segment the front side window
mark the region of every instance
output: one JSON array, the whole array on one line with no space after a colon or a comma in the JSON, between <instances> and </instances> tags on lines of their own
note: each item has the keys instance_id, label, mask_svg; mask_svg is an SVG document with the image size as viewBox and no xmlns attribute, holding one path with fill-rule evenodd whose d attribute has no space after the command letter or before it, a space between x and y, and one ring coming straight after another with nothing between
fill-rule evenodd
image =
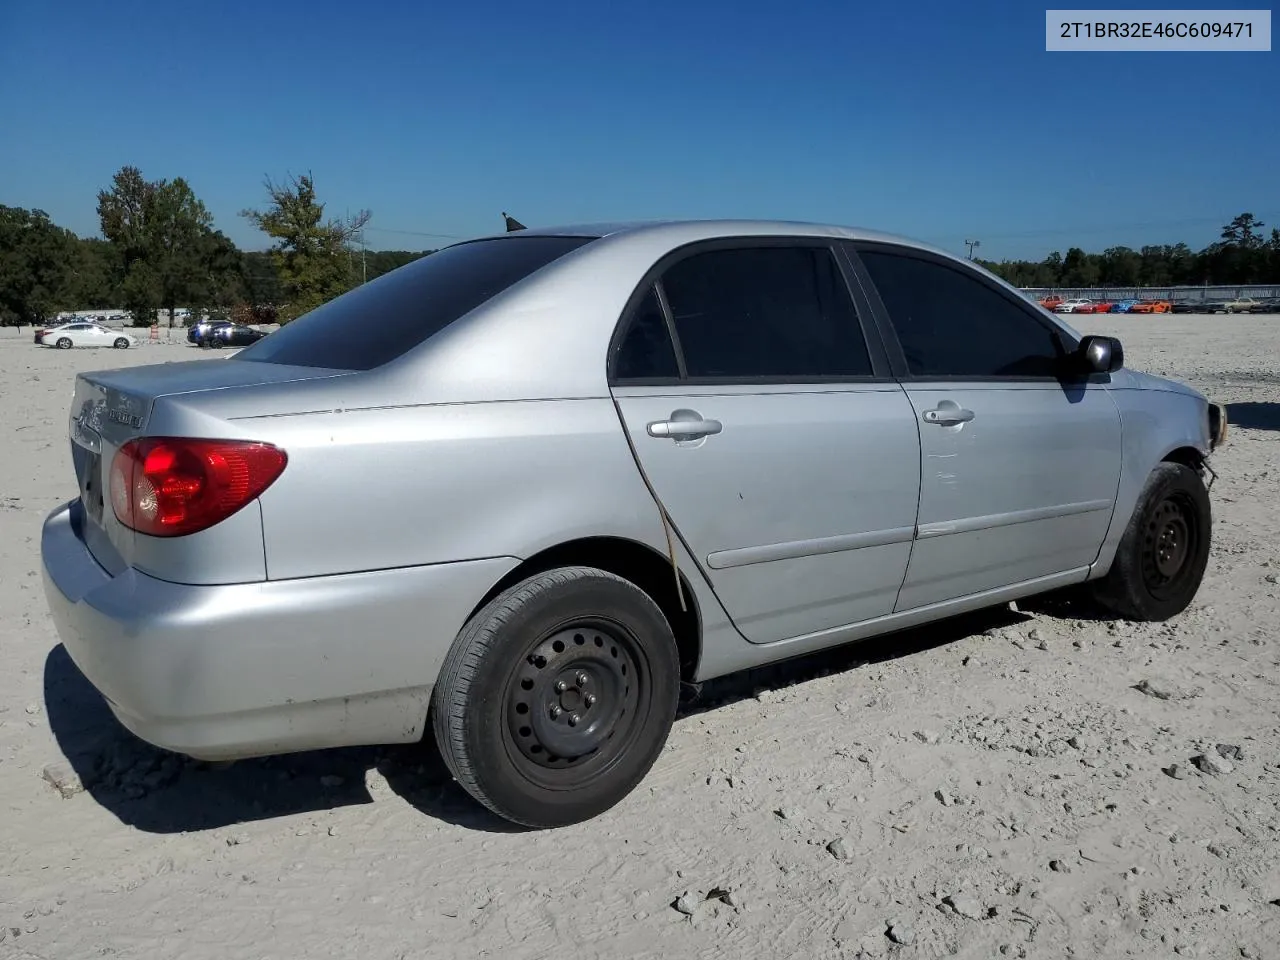
<instances>
[{"instance_id":1,"label":"front side window","mask_svg":"<svg viewBox=\"0 0 1280 960\"><path fill-rule=\"evenodd\" d=\"M591 237L509 236L457 244L409 263L321 305L235 355L235 360L368 371L398 358L477 307L553 261L590 242Z\"/></svg>"},{"instance_id":2,"label":"front side window","mask_svg":"<svg viewBox=\"0 0 1280 960\"><path fill-rule=\"evenodd\" d=\"M1025 310L979 279L955 267L905 254L865 250L857 252L884 304L901 345L909 374L914 377L1034 378L1054 377L1060 370L1064 349L1055 333Z\"/></svg>"},{"instance_id":3,"label":"front side window","mask_svg":"<svg viewBox=\"0 0 1280 960\"><path fill-rule=\"evenodd\" d=\"M660 279L670 307L689 378L786 378L865 377L873 374L870 357L847 285L829 247L765 246L753 248L732 248L696 253L674 264Z\"/></svg>"}]
</instances>

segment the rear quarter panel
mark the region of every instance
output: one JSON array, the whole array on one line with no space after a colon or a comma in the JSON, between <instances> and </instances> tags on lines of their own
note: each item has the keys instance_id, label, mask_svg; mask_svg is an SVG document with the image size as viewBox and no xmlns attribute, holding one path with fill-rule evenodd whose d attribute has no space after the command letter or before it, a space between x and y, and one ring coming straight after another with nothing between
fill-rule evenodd
<instances>
[{"instance_id":1,"label":"rear quarter panel","mask_svg":"<svg viewBox=\"0 0 1280 960\"><path fill-rule=\"evenodd\" d=\"M580 537L617 536L641 542L666 553L666 542L656 505L640 477L611 400L590 399L472 403L338 411L241 421L255 435L284 447L290 459L283 476L260 497L268 579L306 577L504 556L524 559L547 547Z\"/></svg>"},{"instance_id":2,"label":"rear quarter panel","mask_svg":"<svg viewBox=\"0 0 1280 960\"><path fill-rule=\"evenodd\" d=\"M1172 452L1181 448L1193 448L1208 457L1210 449L1206 399L1189 392L1132 385L1121 380L1109 389L1122 417L1122 469L1112 521L1091 575L1103 576L1109 568L1142 489L1152 470Z\"/></svg>"}]
</instances>

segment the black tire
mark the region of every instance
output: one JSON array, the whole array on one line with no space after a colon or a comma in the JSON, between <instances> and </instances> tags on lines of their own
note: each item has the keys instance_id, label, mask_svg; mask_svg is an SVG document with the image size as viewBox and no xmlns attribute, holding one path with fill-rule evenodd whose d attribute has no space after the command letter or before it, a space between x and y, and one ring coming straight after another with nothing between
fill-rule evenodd
<instances>
[{"instance_id":1,"label":"black tire","mask_svg":"<svg viewBox=\"0 0 1280 960\"><path fill-rule=\"evenodd\" d=\"M113 347L116 349L129 349L129 342L125 337L121 337L114 340Z\"/></svg>"},{"instance_id":2,"label":"black tire","mask_svg":"<svg viewBox=\"0 0 1280 960\"><path fill-rule=\"evenodd\" d=\"M1093 588L1094 597L1103 607L1127 620L1164 622L1185 610L1194 598L1203 579L1209 557L1212 520L1209 495L1198 473L1184 464L1164 462L1158 465L1148 478L1120 542L1110 570Z\"/></svg>"},{"instance_id":3,"label":"black tire","mask_svg":"<svg viewBox=\"0 0 1280 960\"><path fill-rule=\"evenodd\" d=\"M57 340L55 345L57 349L71 349L73 345L72 339L66 337L62 337Z\"/></svg>"},{"instance_id":4,"label":"black tire","mask_svg":"<svg viewBox=\"0 0 1280 960\"><path fill-rule=\"evenodd\" d=\"M525 827L542 828L564 826L596 817L626 797L645 777L665 746L677 709L680 676L678 652L671 627L655 602L634 584L605 571L588 567L565 567L538 574L500 593L464 626L445 660L432 697L433 726L439 749L452 775L472 797L502 818Z\"/></svg>"}]
</instances>

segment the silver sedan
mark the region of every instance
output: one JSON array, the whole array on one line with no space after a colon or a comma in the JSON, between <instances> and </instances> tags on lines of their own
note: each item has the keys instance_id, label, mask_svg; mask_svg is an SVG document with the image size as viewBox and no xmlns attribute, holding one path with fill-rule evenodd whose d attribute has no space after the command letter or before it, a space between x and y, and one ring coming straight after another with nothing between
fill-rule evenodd
<instances>
[{"instance_id":1,"label":"silver sedan","mask_svg":"<svg viewBox=\"0 0 1280 960\"><path fill-rule=\"evenodd\" d=\"M231 759L332 746L420 741L430 727L453 776L480 802L512 822L546 828L588 819L620 802L645 776L666 743L682 681L690 683L1067 586L1085 589L1121 618L1164 621L1188 607L1207 567L1211 529L1206 462L1227 429L1223 409L1187 386L1125 368L1117 340L1080 334L972 262L894 236L811 224L724 221L634 224L520 231L450 246L339 297L231 357L79 375L68 428L80 495L48 516L41 540L47 598L64 646L125 726L150 743L199 758Z\"/></svg>"}]
</instances>

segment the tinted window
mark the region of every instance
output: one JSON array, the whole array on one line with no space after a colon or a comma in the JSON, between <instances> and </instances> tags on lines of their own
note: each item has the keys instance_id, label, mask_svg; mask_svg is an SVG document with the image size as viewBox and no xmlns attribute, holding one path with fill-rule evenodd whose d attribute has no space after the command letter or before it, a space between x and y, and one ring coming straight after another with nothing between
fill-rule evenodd
<instances>
[{"instance_id":1,"label":"tinted window","mask_svg":"<svg viewBox=\"0 0 1280 960\"><path fill-rule=\"evenodd\" d=\"M589 242L587 238L547 237L511 237L458 244L422 258L359 287L307 313L236 355L234 359L357 370L369 370L399 357L484 302L563 255Z\"/></svg>"},{"instance_id":2,"label":"tinted window","mask_svg":"<svg viewBox=\"0 0 1280 960\"><path fill-rule=\"evenodd\" d=\"M859 254L887 309L904 352L908 370L912 376L1047 377L1056 375L1062 350L1054 333L1022 308L979 279L945 265L899 254L863 251Z\"/></svg>"},{"instance_id":3,"label":"tinted window","mask_svg":"<svg viewBox=\"0 0 1280 960\"><path fill-rule=\"evenodd\" d=\"M675 264L661 279L670 305L689 377L766 377L871 376L871 362L848 290L830 249L780 246L712 251L692 256Z\"/></svg>"},{"instance_id":4,"label":"tinted window","mask_svg":"<svg viewBox=\"0 0 1280 960\"><path fill-rule=\"evenodd\" d=\"M619 348L615 368L615 376L619 379L675 378L679 376L677 361L664 315L654 289L652 287L637 309L625 331L623 340Z\"/></svg>"}]
</instances>

